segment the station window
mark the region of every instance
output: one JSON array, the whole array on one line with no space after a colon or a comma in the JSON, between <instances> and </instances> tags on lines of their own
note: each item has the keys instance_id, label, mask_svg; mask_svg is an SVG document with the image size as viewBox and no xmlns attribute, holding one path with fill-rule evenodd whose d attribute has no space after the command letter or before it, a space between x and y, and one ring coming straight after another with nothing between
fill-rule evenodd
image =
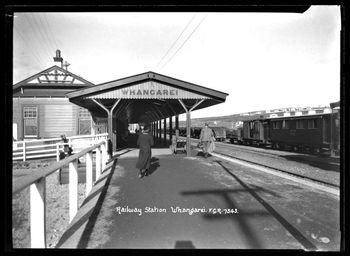
<instances>
[{"instance_id":1,"label":"station window","mask_svg":"<svg viewBox=\"0 0 350 256\"><path fill-rule=\"evenodd\" d=\"M305 120L297 120L296 123L296 129L305 129L306 125L305 124Z\"/></svg>"},{"instance_id":2,"label":"station window","mask_svg":"<svg viewBox=\"0 0 350 256\"><path fill-rule=\"evenodd\" d=\"M24 137L37 137L38 135L38 108L36 107L23 107L23 123Z\"/></svg>"},{"instance_id":3,"label":"station window","mask_svg":"<svg viewBox=\"0 0 350 256\"><path fill-rule=\"evenodd\" d=\"M312 120L308 120L308 129L317 129L317 120L315 119L310 119Z\"/></svg>"},{"instance_id":4,"label":"station window","mask_svg":"<svg viewBox=\"0 0 350 256\"><path fill-rule=\"evenodd\" d=\"M79 108L79 118L91 118L90 112L86 109L84 108Z\"/></svg>"},{"instance_id":5,"label":"station window","mask_svg":"<svg viewBox=\"0 0 350 256\"><path fill-rule=\"evenodd\" d=\"M24 112L24 118L37 118L37 107L25 107L23 108Z\"/></svg>"},{"instance_id":6,"label":"station window","mask_svg":"<svg viewBox=\"0 0 350 256\"><path fill-rule=\"evenodd\" d=\"M92 133L92 120L90 112L87 109L83 108L79 108L79 112L78 127L78 131L79 135L88 135Z\"/></svg>"}]
</instances>

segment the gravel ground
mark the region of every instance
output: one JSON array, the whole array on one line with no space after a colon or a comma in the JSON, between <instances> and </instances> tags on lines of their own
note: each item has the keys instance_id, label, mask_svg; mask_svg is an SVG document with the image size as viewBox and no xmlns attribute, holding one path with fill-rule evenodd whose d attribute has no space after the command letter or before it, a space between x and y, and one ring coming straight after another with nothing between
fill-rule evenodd
<instances>
[{"instance_id":1,"label":"gravel ground","mask_svg":"<svg viewBox=\"0 0 350 256\"><path fill-rule=\"evenodd\" d=\"M267 149L244 146L232 144L227 144L216 142L216 148L213 152L220 154L220 153L240 159L250 161L259 164L278 169L299 175L325 182L336 186L340 186L340 168L339 159L333 159L328 157L292 152ZM197 140L192 140L192 146L197 145Z\"/></svg>"},{"instance_id":2,"label":"gravel ground","mask_svg":"<svg viewBox=\"0 0 350 256\"><path fill-rule=\"evenodd\" d=\"M215 153L221 153L242 159L258 163L264 165L300 175L311 178L330 183L339 186L340 182L340 168L338 163L327 161L323 158L312 155L300 154L292 152L284 152L279 155L277 154L270 155L268 154L260 154L260 152L255 152L251 150L245 150L240 147L238 148L233 145L232 147L228 147L217 143Z\"/></svg>"},{"instance_id":3,"label":"gravel ground","mask_svg":"<svg viewBox=\"0 0 350 256\"><path fill-rule=\"evenodd\" d=\"M68 184L62 185L58 184L57 174L55 173L46 178L46 223L47 235L46 239L47 243L47 248L54 248L61 236L68 226L69 217L68 194ZM30 204L29 187L12 196L12 224L13 248L30 248ZM17 179L21 176L26 175L37 170L37 168L48 166L54 160L44 160L40 161L36 160L36 161L19 162L13 164L13 179ZM81 205L85 197L85 184L78 184L79 201L79 205Z\"/></svg>"}]
</instances>

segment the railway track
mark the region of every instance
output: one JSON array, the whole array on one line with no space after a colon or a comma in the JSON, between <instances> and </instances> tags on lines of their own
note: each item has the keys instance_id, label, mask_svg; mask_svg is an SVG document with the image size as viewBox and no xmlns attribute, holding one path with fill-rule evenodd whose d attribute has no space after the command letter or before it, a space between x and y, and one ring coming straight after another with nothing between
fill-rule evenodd
<instances>
[{"instance_id":1,"label":"railway track","mask_svg":"<svg viewBox=\"0 0 350 256\"><path fill-rule=\"evenodd\" d=\"M339 195L339 185L334 183L312 177L307 176L286 170L281 168L277 168L273 166L266 164L261 163L258 161L250 160L230 154L229 152L224 152L234 149L235 145L225 144L227 143L216 142L216 149L214 153L212 153L213 156L220 157L230 161L230 160L237 161L241 163L251 165L261 169L263 168L270 171L275 172L272 174L281 174L281 176L292 179L305 184L316 187L321 188L326 191L334 194ZM247 149L242 147L238 148L243 151L278 160L280 160L280 152L276 153L265 152L261 152L260 150ZM191 145L197 145L198 140L191 139ZM292 153L290 152L282 152L285 153Z\"/></svg>"},{"instance_id":2,"label":"railway track","mask_svg":"<svg viewBox=\"0 0 350 256\"><path fill-rule=\"evenodd\" d=\"M276 171L296 177L313 182L314 182L321 185L329 186L330 188L339 189L339 186L335 184L317 179L309 177L295 173L291 172L278 168L277 168L263 164L241 158L232 156L227 154L215 152L214 154L218 156L222 156L237 160L245 162L251 164L256 165Z\"/></svg>"}]
</instances>

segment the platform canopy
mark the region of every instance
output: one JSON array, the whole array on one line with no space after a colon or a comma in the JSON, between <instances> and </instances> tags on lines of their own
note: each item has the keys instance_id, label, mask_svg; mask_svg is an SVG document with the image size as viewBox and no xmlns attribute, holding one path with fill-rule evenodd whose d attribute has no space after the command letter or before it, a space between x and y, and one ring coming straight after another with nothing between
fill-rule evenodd
<instances>
[{"instance_id":1,"label":"platform canopy","mask_svg":"<svg viewBox=\"0 0 350 256\"><path fill-rule=\"evenodd\" d=\"M113 117L128 120L129 123L147 123L159 120L181 114L186 113L185 107L188 110L200 109L225 102L226 98L229 94L201 86L159 74L150 71L148 72L88 87L65 94L71 102L88 109L95 117L106 117L106 109L112 109Z\"/></svg>"}]
</instances>

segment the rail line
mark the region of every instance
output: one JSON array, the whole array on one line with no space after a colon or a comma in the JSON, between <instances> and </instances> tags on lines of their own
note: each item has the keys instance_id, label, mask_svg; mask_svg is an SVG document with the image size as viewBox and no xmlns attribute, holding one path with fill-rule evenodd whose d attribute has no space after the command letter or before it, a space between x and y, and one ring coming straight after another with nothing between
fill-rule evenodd
<instances>
[{"instance_id":1,"label":"rail line","mask_svg":"<svg viewBox=\"0 0 350 256\"><path fill-rule=\"evenodd\" d=\"M299 174L291 172L278 168L259 163L259 162L249 160L221 152L217 150L211 154L217 157L223 158L230 161L231 160L242 163L245 163L256 167L261 170L263 168L268 172L286 178L291 179L297 182L321 189L322 190L339 196L339 185L335 184L325 181ZM253 153L260 153L263 155L271 156L270 154L256 151ZM221 143L218 145L230 146ZM194 141L192 141L192 144L197 143ZM254 151L252 150L246 150L249 151ZM273 157L276 158L278 157Z\"/></svg>"},{"instance_id":2,"label":"rail line","mask_svg":"<svg viewBox=\"0 0 350 256\"><path fill-rule=\"evenodd\" d=\"M259 148L255 147L241 145L233 144L222 142L216 142L216 145L219 145L226 148L230 148L233 147L241 149L247 152L251 152L255 154L260 154L258 155L266 156L277 159L282 156L287 156L291 154L295 154L299 156L311 157L316 158L321 155L319 155L302 153L300 152L286 151L276 151L272 149ZM311 159L310 162L321 163L325 164L330 166L339 164L339 161L335 159L332 159L328 157L323 157L325 158L320 158L317 160Z\"/></svg>"},{"instance_id":3,"label":"rail line","mask_svg":"<svg viewBox=\"0 0 350 256\"><path fill-rule=\"evenodd\" d=\"M332 188L339 189L339 186L335 184L320 180L309 177L306 177L306 176L294 173L284 170L274 167L252 161L237 157L232 156L227 154L215 152L214 154L220 156L222 156L237 160L245 162L251 164L256 165L276 171L296 177L301 178L305 180L311 181L319 184L322 185L328 186Z\"/></svg>"}]
</instances>

